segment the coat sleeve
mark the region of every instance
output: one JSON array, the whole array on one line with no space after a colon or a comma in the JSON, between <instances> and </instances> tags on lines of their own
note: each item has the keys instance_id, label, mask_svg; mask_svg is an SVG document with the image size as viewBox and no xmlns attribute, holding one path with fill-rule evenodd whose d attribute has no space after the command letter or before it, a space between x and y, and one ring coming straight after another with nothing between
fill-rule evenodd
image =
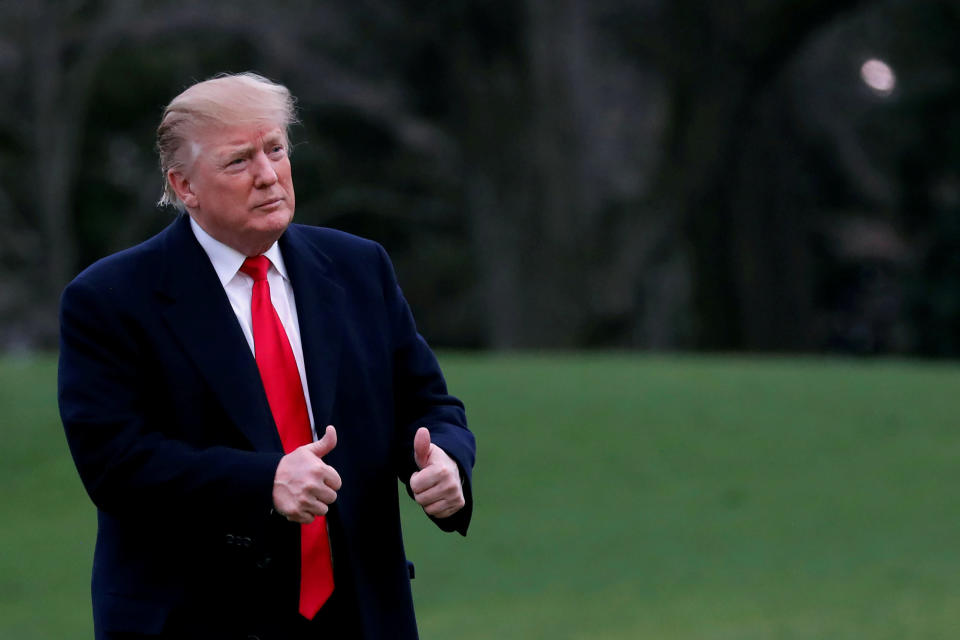
<instances>
[{"instance_id":1,"label":"coat sleeve","mask_svg":"<svg viewBox=\"0 0 960 640\"><path fill-rule=\"evenodd\" d=\"M468 428L463 403L448 392L444 377L434 354L417 330L412 314L399 286L391 263L383 247L377 246L385 299L392 331L394 398L396 427L399 433L398 476L412 495L409 485L410 477L417 469L413 453L413 439L418 428L425 427L430 431L431 441L445 451L457 464L460 470L466 504L462 509L452 516L443 519L431 518L443 531L456 531L466 536L473 509L472 486L472 474L476 453L475 437Z\"/></svg>"},{"instance_id":2,"label":"coat sleeve","mask_svg":"<svg viewBox=\"0 0 960 640\"><path fill-rule=\"evenodd\" d=\"M113 515L163 517L170 515L228 519L252 510L268 514L272 504L272 481L282 453L246 451L224 446L197 447L169 436L156 416L161 398L150 371L144 329L118 307L120 303L108 287L89 282L81 276L67 287L62 296L60 314L61 333L58 381L58 401L68 444L86 490L98 508Z\"/></svg>"}]
</instances>

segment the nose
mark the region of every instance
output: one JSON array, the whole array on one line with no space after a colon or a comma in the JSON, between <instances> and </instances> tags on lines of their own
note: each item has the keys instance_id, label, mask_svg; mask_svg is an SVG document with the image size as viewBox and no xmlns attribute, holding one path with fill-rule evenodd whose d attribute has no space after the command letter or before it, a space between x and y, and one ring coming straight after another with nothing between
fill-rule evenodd
<instances>
[{"instance_id":1,"label":"nose","mask_svg":"<svg viewBox=\"0 0 960 640\"><path fill-rule=\"evenodd\" d=\"M254 180L254 186L258 188L268 187L277 182L278 177L272 163L265 153L260 150L252 159L251 165L251 170Z\"/></svg>"}]
</instances>

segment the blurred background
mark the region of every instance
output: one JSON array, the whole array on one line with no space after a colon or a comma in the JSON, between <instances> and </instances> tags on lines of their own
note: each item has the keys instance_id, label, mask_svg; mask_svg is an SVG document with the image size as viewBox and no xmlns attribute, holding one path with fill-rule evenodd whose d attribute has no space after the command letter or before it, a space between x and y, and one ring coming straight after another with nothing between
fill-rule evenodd
<instances>
[{"instance_id":1,"label":"blurred background","mask_svg":"<svg viewBox=\"0 0 960 640\"><path fill-rule=\"evenodd\" d=\"M960 429L960 3L956 0L465 0L269 0L0 0L0 490L0 638L91 638L89 582L96 517L70 460L56 408L57 305L63 286L90 262L150 237L169 223L174 213L155 207L162 188L153 138L164 105L185 87L219 72L256 71L288 86L299 101L300 122L292 131L298 221L339 228L377 240L388 249L423 334L436 347L452 390L465 401L479 447L471 536L443 536L403 497L407 553L418 564L414 592L423 638L666 638L674 640L952 639L960 626Z\"/></svg>"},{"instance_id":2,"label":"blurred background","mask_svg":"<svg viewBox=\"0 0 960 640\"><path fill-rule=\"evenodd\" d=\"M435 345L470 348L605 347L672 350L880 353L951 357L960 354L960 13L956 0L741 0L719 3L678 0L219 1L81 0L0 0L0 283L0 349L18 351L55 346L57 298L65 283L91 261L141 240L169 223L172 213L154 207L161 189L153 136L164 105L188 84L222 71L254 70L289 86L299 100L301 124L293 132L298 221L342 228L379 240L391 253L421 327Z\"/></svg>"}]
</instances>

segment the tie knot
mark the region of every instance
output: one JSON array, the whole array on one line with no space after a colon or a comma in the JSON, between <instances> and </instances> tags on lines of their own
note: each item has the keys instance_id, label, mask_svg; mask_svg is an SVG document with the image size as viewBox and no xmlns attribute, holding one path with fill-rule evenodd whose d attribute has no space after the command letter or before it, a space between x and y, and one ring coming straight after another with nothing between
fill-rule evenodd
<instances>
[{"instance_id":1,"label":"tie knot","mask_svg":"<svg viewBox=\"0 0 960 640\"><path fill-rule=\"evenodd\" d=\"M250 276L255 282L258 281L266 280L268 271L270 264L269 259L262 255L251 257L246 258L240 270Z\"/></svg>"}]
</instances>

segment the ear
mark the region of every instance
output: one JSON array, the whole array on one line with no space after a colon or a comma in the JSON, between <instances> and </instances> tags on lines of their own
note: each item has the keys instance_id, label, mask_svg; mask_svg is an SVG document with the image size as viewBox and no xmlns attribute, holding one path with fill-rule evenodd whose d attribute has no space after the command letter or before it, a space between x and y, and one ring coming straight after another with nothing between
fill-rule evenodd
<instances>
[{"instance_id":1,"label":"ear","mask_svg":"<svg viewBox=\"0 0 960 640\"><path fill-rule=\"evenodd\" d=\"M197 196L193 191L189 178L182 170L170 169L167 173L167 178L168 182L174 191L187 208L192 208L197 206L198 202Z\"/></svg>"}]
</instances>

